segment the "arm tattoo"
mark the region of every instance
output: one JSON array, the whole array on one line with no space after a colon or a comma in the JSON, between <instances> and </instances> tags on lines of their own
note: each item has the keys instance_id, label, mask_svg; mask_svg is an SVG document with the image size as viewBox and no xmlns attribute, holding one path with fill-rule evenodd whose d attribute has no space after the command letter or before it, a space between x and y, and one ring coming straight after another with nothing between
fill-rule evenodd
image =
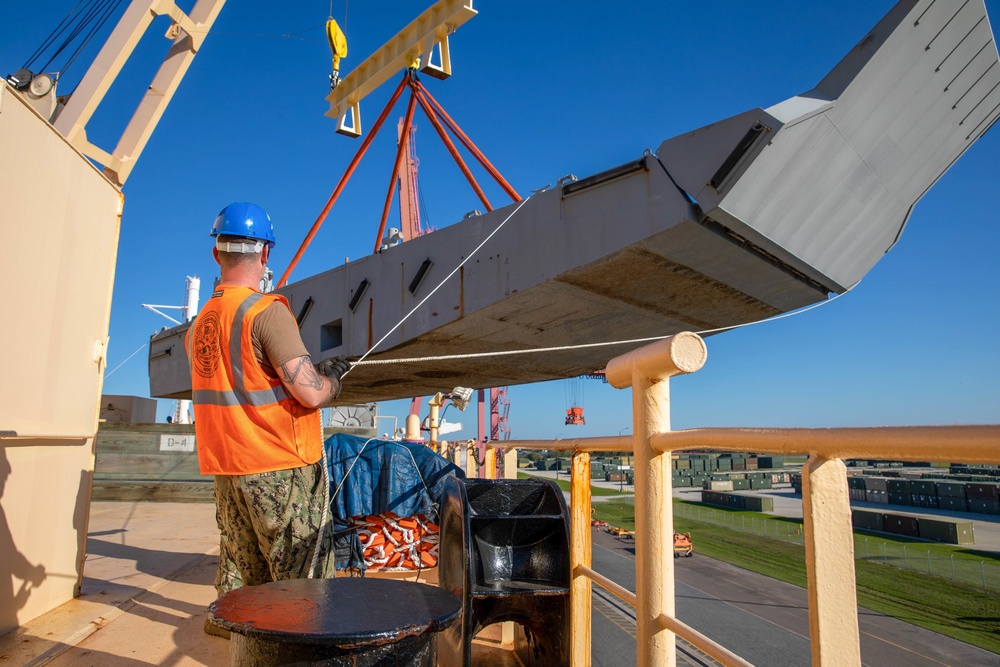
<instances>
[{"instance_id":1,"label":"arm tattoo","mask_svg":"<svg viewBox=\"0 0 1000 667\"><path fill-rule=\"evenodd\" d=\"M316 390L323 390L323 380L317 373L311 362L310 356L303 356L296 359L292 360L281 366L284 381L290 384L297 384L310 387Z\"/></svg>"},{"instance_id":2,"label":"arm tattoo","mask_svg":"<svg viewBox=\"0 0 1000 667\"><path fill-rule=\"evenodd\" d=\"M332 400L336 399L339 394L340 390L340 381L333 378L328 378L330 385L329 389L328 394L324 402L325 404L329 404Z\"/></svg>"}]
</instances>

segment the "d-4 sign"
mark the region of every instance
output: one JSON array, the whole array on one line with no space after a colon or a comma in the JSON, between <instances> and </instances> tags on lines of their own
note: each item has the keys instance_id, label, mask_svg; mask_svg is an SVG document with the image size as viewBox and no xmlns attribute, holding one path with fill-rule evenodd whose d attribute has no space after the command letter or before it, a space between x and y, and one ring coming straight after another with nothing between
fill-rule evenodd
<instances>
[{"instance_id":1,"label":"d-4 sign","mask_svg":"<svg viewBox=\"0 0 1000 667\"><path fill-rule=\"evenodd\" d=\"M183 435L173 435L161 434L159 451L190 452L195 452L195 437L193 434Z\"/></svg>"}]
</instances>

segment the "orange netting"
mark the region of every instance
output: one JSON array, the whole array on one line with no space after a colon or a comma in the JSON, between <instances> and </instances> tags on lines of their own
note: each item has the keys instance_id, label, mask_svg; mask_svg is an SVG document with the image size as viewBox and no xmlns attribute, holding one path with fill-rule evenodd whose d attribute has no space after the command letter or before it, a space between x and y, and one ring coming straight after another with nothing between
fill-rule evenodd
<instances>
[{"instance_id":1,"label":"orange netting","mask_svg":"<svg viewBox=\"0 0 1000 667\"><path fill-rule=\"evenodd\" d=\"M351 526L356 529L362 546L365 565L368 570L415 570L437 566L439 539L439 526L420 514L402 518L390 512L382 515L370 515L362 517L353 517Z\"/></svg>"}]
</instances>

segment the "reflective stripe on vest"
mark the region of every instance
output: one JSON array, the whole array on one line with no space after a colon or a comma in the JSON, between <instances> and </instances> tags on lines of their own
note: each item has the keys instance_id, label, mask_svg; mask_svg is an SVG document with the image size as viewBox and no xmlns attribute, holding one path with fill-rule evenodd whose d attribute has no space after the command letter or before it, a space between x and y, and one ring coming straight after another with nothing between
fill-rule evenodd
<instances>
[{"instance_id":1,"label":"reflective stripe on vest","mask_svg":"<svg viewBox=\"0 0 1000 667\"><path fill-rule=\"evenodd\" d=\"M248 310L262 298L263 294L254 292L244 299L235 312L230 340L230 363L233 375L233 388L238 400L238 404L246 405L247 404L261 406L269 403L251 403L245 385L242 349L242 338L244 323L244 318Z\"/></svg>"},{"instance_id":2,"label":"reflective stripe on vest","mask_svg":"<svg viewBox=\"0 0 1000 667\"><path fill-rule=\"evenodd\" d=\"M272 390L266 390L235 392L208 390L193 390L191 399L196 403L203 405L211 405L229 407L244 405L260 407L277 403L288 398L283 386L279 386Z\"/></svg>"}]
</instances>

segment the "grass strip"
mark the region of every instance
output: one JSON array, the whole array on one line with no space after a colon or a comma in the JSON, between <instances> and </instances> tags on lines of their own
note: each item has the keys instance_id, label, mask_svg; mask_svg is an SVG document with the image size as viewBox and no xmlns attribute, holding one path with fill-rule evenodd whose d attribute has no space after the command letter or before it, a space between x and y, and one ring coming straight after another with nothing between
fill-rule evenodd
<instances>
[{"instance_id":1,"label":"grass strip","mask_svg":"<svg viewBox=\"0 0 1000 667\"><path fill-rule=\"evenodd\" d=\"M862 560L856 560L857 597L858 605L1000 654L1000 596L959 582ZM806 587L805 551L803 546L692 519L675 514L675 531L692 533L695 552L761 574L802 587ZM634 503L629 499L595 503L595 518L629 530L634 530Z\"/></svg>"}]
</instances>

